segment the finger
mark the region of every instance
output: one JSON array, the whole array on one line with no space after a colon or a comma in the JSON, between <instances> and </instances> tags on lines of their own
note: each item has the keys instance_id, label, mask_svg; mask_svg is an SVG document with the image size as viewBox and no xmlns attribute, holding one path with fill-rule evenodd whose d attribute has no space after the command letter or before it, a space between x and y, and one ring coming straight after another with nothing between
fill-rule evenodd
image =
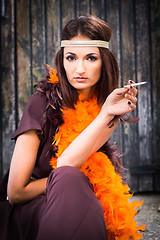
<instances>
[{"instance_id":1,"label":"finger","mask_svg":"<svg viewBox=\"0 0 160 240\"><path fill-rule=\"evenodd\" d=\"M128 84L130 85L136 83L132 80L128 80Z\"/></svg>"},{"instance_id":2,"label":"finger","mask_svg":"<svg viewBox=\"0 0 160 240\"><path fill-rule=\"evenodd\" d=\"M132 86L132 84L136 83L132 80L129 80L128 83L130 85L129 89L130 87L130 91L129 91L131 95L136 96L138 91L136 88L136 86Z\"/></svg>"},{"instance_id":3,"label":"finger","mask_svg":"<svg viewBox=\"0 0 160 240\"><path fill-rule=\"evenodd\" d=\"M114 91L115 94L118 95L125 95L129 90L129 88L127 87L123 88L116 88Z\"/></svg>"},{"instance_id":4,"label":"finger","mask_svg":"<svg viewBox=\"0 0 160 240\"><path fill-rule=\"evenodd\" d=\"M125 93L125 98L126 98L132 102L134 105L137 101L137 98L133 96L128 93L126 95Z\"/></svg>"},{"instance_id":5,"label":"finger","mask_svg":"<svg viewBox=\"0 0 160 240\"><path fill-rule=\"evenodd\" d=\"M130 87L129 94L133 96L136 96L138 92L139 91L135 88L137 87L131 86Z\"/></svg>"},{"instance_id":6,"label":"finger","mask_svg":"<svg viewBox=\"0 0 160 240\"><path fill-rule=\"evenodd\" d=\"M134 105L129 99L128 102L127 101L129 112L130 112L136 109L135 103Z\"/></svg>"},{"instance_id":7,"label":"finger","mask_svg":"<svg viewBox=\"0 0 160 240\"><path fill-rule=\"evenodd\" d=\"M132 87L131 91L133 96L135 97L137 95L138 91L136 88L137 87Z\"/></svg>"}]
</instances>

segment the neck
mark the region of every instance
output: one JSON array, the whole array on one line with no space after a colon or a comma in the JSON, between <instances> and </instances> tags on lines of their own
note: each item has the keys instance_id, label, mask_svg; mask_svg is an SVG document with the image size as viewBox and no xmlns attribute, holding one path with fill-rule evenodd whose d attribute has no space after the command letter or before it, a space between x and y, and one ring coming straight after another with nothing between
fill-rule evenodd
<instances>
[{"instance_id":1,"label":"neck","mask_svg":"<svg viewBox=\"0 0 160 240\"><path fill-rule=\"evenodd\" d=\"M90 98L94 96L92 95L94 95L96 91L96 87L94 86L90 89L88 89L78 90L78 93L81 94L82 97L81 98L82 101L86 101Z\"/></svg>"}]
</instances>

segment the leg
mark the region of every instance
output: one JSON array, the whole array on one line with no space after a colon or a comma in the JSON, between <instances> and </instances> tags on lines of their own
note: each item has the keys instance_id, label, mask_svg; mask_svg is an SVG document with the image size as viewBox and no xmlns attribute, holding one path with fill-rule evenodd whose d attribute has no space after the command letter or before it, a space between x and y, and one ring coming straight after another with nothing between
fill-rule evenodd
<instances>
[{"instance_id":1,"label":"leg","mask_svg":"<svg viewBox=\"0 0 160 240\"><path fill-rule=\"evenodd\" d=\"M36 198L31 201L24 204L15 205L11 205L8 200L2 201L0 201L0 239L3 240L10 240L14 239L19 240L35 240L37 235L40 220L45 208L46 204L46 197L47 196L43 195Z\"/></svg>"},{"instance_id":2,"label":"leg","mask_svg":"<svg viewBox=\"0 0 160 240\"><path fill-rule=\"evenodd\" d=\"M37 240L47 239L48 240L52 239L57 240L81 240L79 239L88 240L88 239L95 240L102 240L107 239L107 235L104 221L103 216L103 210L101 205L92 190L89 182L85 175L82 172L75 168L67 166L64 166L52 171L48 180L47 187L47 203L40 222L38 235Z\"/></svg>"}]
</instances>

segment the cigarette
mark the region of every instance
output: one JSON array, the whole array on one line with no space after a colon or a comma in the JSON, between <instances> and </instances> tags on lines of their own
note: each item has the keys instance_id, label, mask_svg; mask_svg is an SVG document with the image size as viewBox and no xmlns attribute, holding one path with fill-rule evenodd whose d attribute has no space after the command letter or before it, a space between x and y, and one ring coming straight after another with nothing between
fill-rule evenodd
<instances>
[{"instance_id":1,"label":"cigarette","mask_svg":"<svg viewBox=\"0 0 160 240\"><path fill-rule=\"evenodd\" d=\"M124 87L137 86L146 84L148 82L138 82L140 83L136 83L129 85L125 85Z\"/></svg>"}]
</instances>

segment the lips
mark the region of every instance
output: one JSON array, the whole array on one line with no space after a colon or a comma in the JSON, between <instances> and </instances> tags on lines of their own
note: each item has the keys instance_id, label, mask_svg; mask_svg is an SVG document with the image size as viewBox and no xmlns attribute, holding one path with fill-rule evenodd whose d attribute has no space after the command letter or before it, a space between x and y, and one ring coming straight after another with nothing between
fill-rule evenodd
<instances>
[{"instance_id":1,"label":"lips","mask_svg":"<svg viewBox=\"0 0 160 240\"><path fill-rule=\"evenodd\" d=\"M89 78L83 77L75 77L74 79L78 82L84 82Z\"/></svg>"}]
</instances>

